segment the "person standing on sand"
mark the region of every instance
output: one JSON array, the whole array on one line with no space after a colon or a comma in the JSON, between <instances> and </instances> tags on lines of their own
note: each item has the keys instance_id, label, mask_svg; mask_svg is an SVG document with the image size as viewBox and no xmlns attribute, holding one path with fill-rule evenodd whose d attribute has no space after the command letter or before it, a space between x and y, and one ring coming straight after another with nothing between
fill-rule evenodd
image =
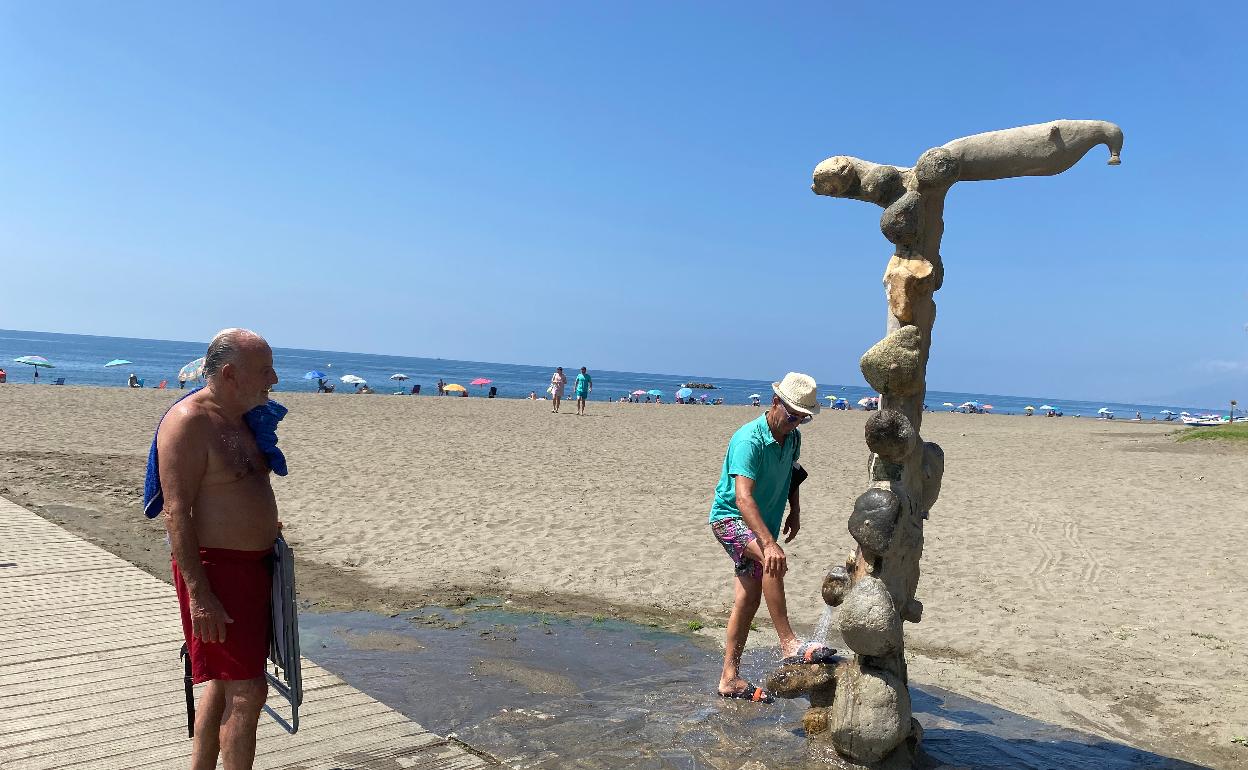
<instances>
[{"instance_id":1,"label":"person standing on sand","mask_svg":"<svg viewBox=\"0 0 1248 770\"><path fill-rule=\"evenodd\" d=\"M727 450L710 515L711 531L735 564L734 602L728 623L723 667L717 690L721 697L771 703L775 698L739 675L740 658L761 599L765 597L773 625L778 635L784 663L817 663L830 661L835 651L818 642L802 642L795 636L788 618L784 586L787 563L785 552L776 539L782 532L791 543L800 530L800 502L798 485L805 475L797 463L801 450L801 434L797 426L810 422L820 409L814 378L790 371L780 383L773 383L774 396L769 410L734 432ZM786 500L791 511L781 530Z\"/></svg>"},{"instance_id":2,"label":"person standing on sand","mask_svg":"<svg viewBox=\"0 0 1248 770\"><path fill-rule=\"evenodd\" d=\"M165 499L161 509L172 547L172 571L195 683L207 682L196 711L191 769L215 769L220 754L225 770L247 770L253 766L259 716L267 696L264 664L269 652L271 553L280 528L268 461L243 416L254 408L268 403L270 387L278 382L269 345L258 334L242 329L227 329L217 334L208 347L203 371L208 385L174 405L161 421L156 441L159 458L159 482Z\"/></svg>"},{"instance_id":3,"label":"person standing on sand","mask_svg":"<svg viewBox=\"0 0 1248 770\"><path fill-rule=\"evenodd\" d=\"M562 399L567 380L562 368L560 365L553 374L551 379L549 388L553 401L552 413L558 413Z\"/></svg>"},{"instance_id":4,"label":"person standing on sand","mask_svg":"<svg viewBox=\"0 0 1248 770\"><path fill-rule=\"evenodd\" d=\"M592 391L592 379L587 373L586 367L582 366L578 375L575 381L574 392L577 408L577 415L582 417L585 413L586 403L589 395Z\"/></svg>"}]
</instances>

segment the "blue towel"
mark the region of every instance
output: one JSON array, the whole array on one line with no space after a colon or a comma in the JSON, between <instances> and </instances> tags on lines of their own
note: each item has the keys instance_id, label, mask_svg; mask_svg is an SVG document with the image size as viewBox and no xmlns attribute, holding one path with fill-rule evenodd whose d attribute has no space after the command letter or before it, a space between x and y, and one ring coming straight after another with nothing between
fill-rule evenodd
<instances>
[{"instance_id":1,"label":"blue towel","mask_svg":"<svg viewBox=\"0 0 1248 770\"><path fill-rule=\"evenodd\" d=\"M253 433L258 447L265 456L271 470L279 476L288 476L288 469L284 455L277 446L278 441L276 430L278 424L288 412L288 408L270 399L267 404L256 407L244 415L244 419ZM164 499L159 478L157 445L158 427L150 448L144 485L144 514L148 519L157 517L163 509ZM195 388L178 399L177 403L202 389Z\"/></svg>"}]
</instances>

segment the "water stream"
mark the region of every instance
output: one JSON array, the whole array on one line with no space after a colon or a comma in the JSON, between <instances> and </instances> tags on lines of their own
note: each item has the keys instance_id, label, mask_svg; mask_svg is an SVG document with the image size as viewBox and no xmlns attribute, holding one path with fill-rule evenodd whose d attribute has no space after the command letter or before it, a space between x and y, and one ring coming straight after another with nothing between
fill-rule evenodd
<instances>
[{"instance_id":1,"label":"water stream","mask_svg":"<svg viewBox=\"0 0 1248 770\"><path fill-rule=\"evenodd\" d=\"M368 613L303 613L300 622L304 654L438 734L449 734L515 768L549 770L566 767L672 770L736 770L754 760L770 770L808 768L801 717L808 704L802 699L763 705L717 698L714 692L723 656L715 641L604 618L577 618L511 611L502 603L485 602L461 609L431 607L390 617ZM914 711L927 732L924 744L936 767L1090 770L1193 770L1198 767L1037 721L931 687L911 685ZM760 684L777 662L776 653L749 651L743 662L743 675ZM826 631L831 615L826 613L819 626Z\"/></svg>"}]
</instances>

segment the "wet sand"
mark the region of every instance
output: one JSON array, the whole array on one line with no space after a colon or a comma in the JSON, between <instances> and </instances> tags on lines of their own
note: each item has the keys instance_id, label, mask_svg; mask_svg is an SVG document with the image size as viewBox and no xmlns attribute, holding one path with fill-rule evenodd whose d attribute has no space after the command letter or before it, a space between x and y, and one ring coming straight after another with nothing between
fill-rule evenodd
<instances>
[{"instance_id":1,"label":"wet sand","mask_svg":"<svg viewBox=\"0 0 1248 770\"><path fill-rule=\"evenodd\" d=\"M1248 749L1230 742L1247 733L1248 573L1242 558L1248 451L1206 442L1176 445L1166 424L935 413L924 418L923 437L943 445L948 459L942 495L928 523L919 598L926 604L923 623L906 627L911 677L1025 715L1193 762L1227 768L1248 763ZM279 394L292 411L280 433L293 473L274 482L288 537L299 555L301 594L322 608L399 610L479 595L509 596L521 606L660 621L673 628L697 618L719 639L731 594L729 564L704 524L727 437L757 411L747 407L693 407L591 403L589 416L552 415L546 402L423 397ZM139 513L142 472L152 428L177 392L11 385L0 386L0 414L8 427L0 453L0 491L165 578L168 570L162 530ZM812 628L822 611L817 588L824 572L853 546L844 524L865 479L864 412L827 412L805 429L803 462L813 475L803 488L803 532L790 547L789 608L799 628Z\"/></svg>"}]
</instances>

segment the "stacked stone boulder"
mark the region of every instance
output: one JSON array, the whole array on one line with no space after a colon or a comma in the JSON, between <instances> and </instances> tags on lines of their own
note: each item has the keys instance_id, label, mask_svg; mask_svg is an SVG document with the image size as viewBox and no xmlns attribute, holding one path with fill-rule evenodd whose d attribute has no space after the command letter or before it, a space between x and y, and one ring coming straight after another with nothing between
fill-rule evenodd
<instances>
[{"instance_id":1,"label":"stacked stone boulder","mask_svg":"<svg viewBox=\"0 0 1248 770\"><path fill-rule=\"evenodd\" d=\"M1116 125L1102 121L1063 120L966 137L924 152L911 169L882 165L842 155L830 158L816 166L812 188L817 194L860 200L882 206L881 231L894 247L883 277L889 313L885 337L863 354L860 365L864 378L880 395L880 409L865 422L869 486L856 500L848 528L857 545L843 564L830 569L821 588L824 601L837 609L837 627L852 656L834 663L786 665L768 678L767 687L781 697L808 696L811 705L802 719L812 757L849 770L901 770L919 763L922 729L912 715L904 651L903 622L919 623L924 607L915 597L920 573L924 522L939 495L945 462L942 448L921 438L926 369L936 311L933 295L943 284L944 268L940 252L945 194L955 182L1062 173L1097 144L1108 145L1111 165L1118 165L1123 135Z\"/></svg>"}]
</instances>

